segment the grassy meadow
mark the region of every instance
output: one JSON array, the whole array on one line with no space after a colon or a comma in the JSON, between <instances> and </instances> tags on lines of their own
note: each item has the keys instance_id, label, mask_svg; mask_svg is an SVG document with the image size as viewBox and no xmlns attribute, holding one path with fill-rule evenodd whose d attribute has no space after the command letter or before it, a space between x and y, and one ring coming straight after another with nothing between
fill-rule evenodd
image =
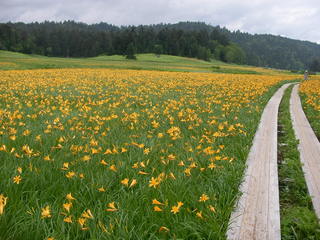
<instances>
[{"instance_id":1,"label":"grassy meadow","mask_svg":"<svg viewBox=\"0 0 320 240\"><path fill-rule=\"evenodd\" d=\"M138 55L138 61L124 60L122 56L106 56L87 59L68 59L40 57L0 51L0 161L0 239L200 239L224 239L233 205L239 194L238 190L248 153L264 106L281 84L297 79L296 75L285 75L273 70L168 56L158 58L151 54ZM232 69L237 74L213 73L213 69Z\"/></svg>"},{"instance_id":2,"label":"grassy meadow","mask_svg":"<svg viewBox=\"0 0 320 240\"><path fill-rule=\"evenodd\" d=\"M118 55L108 56L101 56L89 58L67 58L49 57L37 55L28 55L0 50L0 70L29 69L44 69L77 68L102 68L121 69L144 70L191 72L212 72L238 74L265 74L269 75L282 74L290 74L290 72L286 71L256 67L231 64L227 64L223 62L215 60L209 62L192 58L181 57L168 55L162 55L158 58L153 54L137 54L137 60L128 60L123 56Z\"/></svg>"}]
</instances>

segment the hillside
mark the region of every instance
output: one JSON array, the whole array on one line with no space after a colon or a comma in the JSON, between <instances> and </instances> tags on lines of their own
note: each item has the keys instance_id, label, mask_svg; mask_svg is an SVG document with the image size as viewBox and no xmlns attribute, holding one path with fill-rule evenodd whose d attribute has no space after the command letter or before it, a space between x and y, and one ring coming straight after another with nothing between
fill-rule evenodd
<instances>
[{"instance_id":1,"label":"hillside","mask_svg":"<svg viewBox=\"0 0 320 240\"><path fill-rule=\"evenodd\" d=\"M161 24L119 27L105 23L88 24L71 21L59 22L46 22L40 23L0 23L0 50L4 50L55 57L94 57L100 55L122 55L148 53L155 53L187 57L193 57L204 60L215 59L225 62L282 69L301 70L313 66L313 71L320 71L320 60L314 61L320 58L320 45L312 42L296 40L268 34L251 34L238 31L232 32L225 28L210 25L200 22L181 22L174 24Z\"/></svg>"},{"instance_id":2,"label":"hillside","mask_svg":"<svg viewBox=\"0 0 320 240\"><path fill-rule=\"evenodd\" d=\"M287 74L290 72L271 69L226 63L217 60L205 61L193 58L167 55L156 56L155 54L136 54L137 60L130 60L121 55L113 55L111 56L103 55L95 57L85 58L72 58L50 57L38 55L32 55L0 50L0 70L44 69L81 68L103 68L122 69L145 70L167 71L180 72L204 72L208 73L212 72L221 73L244 74L257 74L272 75Z\"/></svg>"},{"instance_id":3,"label":"hillside","mask_svg":"<svg viewBox=\"0 0 320 240\"><path fill-rule=\"evenodd\" d=\"M156 25L159 29L166 27L182 30L196 31L213 31L223 33L221 36L227 37L227 41L232 41L242 48L246 55L246 59L245 63L249 65L268 67L283 69L302 69L309 68L313 60L320 58L320 46L319 44L307 41L296 40L284 37L267 34L251 34L239 31L231 31L225 28L221 28L218 26L213 26L199 22L182 22L174 24L164 24Z\"/></svg>"},{"instance_id":4,"label":"hillside","mask_svg":"<svg viewBox=\"0 0 320 240\"><path fill-rule=\"evenodd\" d=\"M245 52L247 56L247 64L253 65L286 69L301 69L308 68L313 60L320 58L320 45L313 42L296 40L268 34L254 34L254 35L246 33L225 31L230 39L232 41L238 44Z\"/></svg>"}]
</instances>

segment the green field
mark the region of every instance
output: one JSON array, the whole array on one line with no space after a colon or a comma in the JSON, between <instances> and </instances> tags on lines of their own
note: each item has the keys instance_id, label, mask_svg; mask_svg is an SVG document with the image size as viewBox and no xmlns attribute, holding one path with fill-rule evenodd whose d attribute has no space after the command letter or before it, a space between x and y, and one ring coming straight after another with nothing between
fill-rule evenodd
<instances>
[{"instance_id":1,"label":"green field","mask_svg":"<svg viewBox=\"0 0 320 240\"><path fill-rule=\"evenodd\" d=\"M0 50L0 70L29 69L43 69L66 68L101 68L122 69L145 70L171 71L194 72L212 72L223 73L246 74L291 74L289 71L275 70L256 67L246 66L231 64L227 64L223 62L215 60L208 62L192 58L181 57L166 55L162 55L158 57L153 54L137 54L137 60L128 60L123 56L118 55L108 56L101 56L90 58L68 58L48 57L37 55L28 55Z\"/></svg>"},{"instance_id":2,"label":"green field","mask_svg":"<svg viewBox=\"0 0 320 240\"><path fill-rule=\"evenodd\" d=\"M53 58L0 51L0 157L1 161L0 198L0 239L24 240L33 239L211 239L224 239L230 215L239 193L238 188L240 184L248 153L264 107L273 94L283 83L296 80L297 76L284 71L228 64L216 61L208 62L194 59L171 56L156 57L152 54L140 54L137 61L127 60L121 56L101 56L87 59L63 58Z\"/></svg>"}]
</instances>

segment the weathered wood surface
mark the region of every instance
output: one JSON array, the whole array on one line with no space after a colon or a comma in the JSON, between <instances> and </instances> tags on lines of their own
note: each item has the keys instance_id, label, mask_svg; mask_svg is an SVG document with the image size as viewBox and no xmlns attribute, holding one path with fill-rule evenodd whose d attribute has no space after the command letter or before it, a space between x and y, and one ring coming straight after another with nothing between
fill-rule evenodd
<instances>
[{"instance_id":1,"label":"weathered wood surface","mask_svg":"<svg viewBox=\"0 0 320 240\"><path fill-rule=\"evenodd\" d=\"M299 141L298 148L300 152L300 159L302 163L302 167L306 181L309 193L312 199L313 206L315 210L317 216L320 220L320 144L305 115L302 108L300 99L298 93L298 84L293 89L291 96L290 103L290 110L292 122L296 137Z\"/></svg>"},{"instance_id":2,"label":"weathered wood surface","mask_svg":"<svg viewBox=\"0 0 320 240\"><path fill-rule=\"evenodd\" d=\"M278 110L284 91L290 84L285 84L279 89L269 101L263 112L258 129L255 135L253 142L247 161L247 167L245 171L244 179L240 187L242 194L230 219L229 226L227 233L227 238L231 240L249 240L253 239L262 240L266 239L275 240L280 239L280 221L279 198L277 158L277 132Z\"/></svg>"}]
</instances>

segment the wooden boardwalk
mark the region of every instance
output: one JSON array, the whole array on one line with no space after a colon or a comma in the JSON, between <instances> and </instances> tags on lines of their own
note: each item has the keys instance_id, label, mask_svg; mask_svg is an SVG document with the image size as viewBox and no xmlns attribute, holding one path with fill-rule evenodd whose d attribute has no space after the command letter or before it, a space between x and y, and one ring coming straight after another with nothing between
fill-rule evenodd
<instances>
[{"instance_id":1,"label":"wooden boardwalk","mask_svg":"<svg viewBox=\"0 0 320 240\"><path fill-rule=\"evenodd\" d=\"M254 138L253 143L247 161L247 167L245 172L244 179L240 187L242 194L230 219L229 226L227 233L227 238L231 240L249 240L253 239L260 240L268 239L273 240L280 240L280 221L279 198L277 158L277 132L278 110L284 91L290 84L285 84L278 90L270 100L265 108L261 118L259 126Z\"/></svg>"},{"instance_id":2,"label":"wooden boardwalk","mask_svg":"<svg viewBox=\"0 0 320 240\"><path fill-rule=\"evenodd\" d=\"M300 152L300 160L303 166L302 167L306 181L309 193L312 198L313 207L314 207L316 215L320 220L320 144L307 119L303 111L298 93L298 84L293 89L291 96L290 103L290 111L294 129L296 137L299 141L298 148Z\"/></svg>"}]
</instances>

